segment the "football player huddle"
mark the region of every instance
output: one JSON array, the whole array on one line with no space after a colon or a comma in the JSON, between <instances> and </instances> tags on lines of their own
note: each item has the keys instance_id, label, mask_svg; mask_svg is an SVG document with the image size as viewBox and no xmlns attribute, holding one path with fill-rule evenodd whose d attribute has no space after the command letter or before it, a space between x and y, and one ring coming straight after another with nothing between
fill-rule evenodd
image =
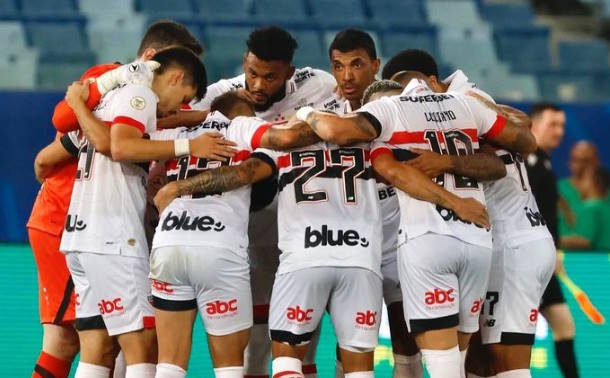
<instances>
[{"instance_id":1,"label":"football player huddle","mask_svg":"<svg viewBox=\"0 0 610 378\"><path fill-rule=\"evenodd\" d=\"M435 59L423 50L406 49L388 61L378 81L380 63L372 36L352 27L336 34L328 49L331 72L291 64L298 42L284 29L272 26L253 30L245 44L241 75L208 84L200 44L182 24L162 20L148 28L133 63L95 66L70 87L52 117L59 136L36 157L36 175L44 183L27 227L39 269L44 343L33 376L66 377L77 351L81 351L75 377L185 377L190 356L193 325L198 312L204 323L215 377L316 377L315 357L322 316L328 312L337 338L336 377L372 377L383 305L387 307L394 357L394 377L423 377L424 366L431 378L490 377L530 377L529 364L541 296L555 268L555 245L529 187L523 159L537 148L526 113L496 102L459 70L441 80Z\"/></svg>"}]
</instances>

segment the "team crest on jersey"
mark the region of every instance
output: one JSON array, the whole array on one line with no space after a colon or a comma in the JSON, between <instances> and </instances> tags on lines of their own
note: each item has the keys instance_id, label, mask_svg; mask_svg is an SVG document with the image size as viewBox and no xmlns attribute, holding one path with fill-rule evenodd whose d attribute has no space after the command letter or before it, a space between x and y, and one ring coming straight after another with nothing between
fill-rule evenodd
<instances>
[{"instance_id":1,"label":"team crest on jersey","mask_svg":"<svg viewBox=\"0 0 610 378\"><path fill-rule=\"evenodd\" d=\"M136 110L142 110L146 107L146 103L143 97L139 96L134 96L130 101L130 106Z\"/></svg>"}]
</instances>

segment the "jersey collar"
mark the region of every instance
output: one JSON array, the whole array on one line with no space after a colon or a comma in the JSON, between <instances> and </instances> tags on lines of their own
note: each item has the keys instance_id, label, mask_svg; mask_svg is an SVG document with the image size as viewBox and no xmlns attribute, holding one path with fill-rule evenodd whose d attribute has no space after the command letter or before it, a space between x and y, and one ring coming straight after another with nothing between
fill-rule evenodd
<instances>
[{"instance_id":1,"label":"jersey collar","mask_svg":"<svg viewBox=\"0 0 610 378\"><path fill-rule=\"evenodd\" d=\"M413 96L416 95L420 95L424 93L430 93L431 91L430 89L423 80L416 79L412 79L405 87L402 92L401 95L409 95Z\"/></svg>"},{"instance_id":2,"label":"jersey collar","mask_svg":"<svg viewBox=\"0 0 610 378\"><path fill-rule=\"evenodd\" d=\"M442 81L443 83L448 85L447 91L459 91L459 89L465 86L473 87L473 85L463 71L458 69L449 76Z\"/></svg>"}]
</instances>

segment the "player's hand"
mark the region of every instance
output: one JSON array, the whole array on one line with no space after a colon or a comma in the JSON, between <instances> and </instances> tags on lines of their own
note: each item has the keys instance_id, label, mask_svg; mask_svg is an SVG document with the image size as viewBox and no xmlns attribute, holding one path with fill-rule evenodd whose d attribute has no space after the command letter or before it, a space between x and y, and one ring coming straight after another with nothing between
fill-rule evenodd
<instances>
[{"instance_id":1,"label":"player's hand","mask_svg":"<svg viewBox=\"0 0 610 378\"><path fill-rule=\"evenodd\" d=\"M237 150L231 146L237 145L233 142L225 139L223 135L217 132L211 132L209 133L205 133L196 138L189 141L190 155L211 160L226 161L233 156Z\"/></svg>"},{"instance_id":2,"label":"player's hand","mask_svg":"<svg viewBox=\"0 0 610 378\"><path fill-rule=\"evenodd\" d=\"M75 81L68 87L66 92L65 99L69 106L73 109L79 105L84 104L87 100L89 96L89 84L86 82Z\"/></svg>"},{"instance_id":3,"label":"player's hand","mask_svg":"<svg viewBox=\"0 0 610 378\"><path fill-rule=\"evenodd\" d=\"M166 207L178 196L178 189L175 181L167 184L162 187L155 195L153 200L154 204L158 210L160 215Z\"/></svg>"},{"instance_id":4,"label":"player's hand","mask_svg":"<svg viewBox=\"0 0 610 378\"><path fill-rule=\"evenodd\" d=\"M488 230L491 228L491 225L488 214L484 205L480 202L473 198L459 198L456 205L452 207L455 212L462 220L473 223Z\"/></svg>"},{"instance_id":5,"label":"player's hand","mask_svg":"<svg viewBox=\"0 0 610 378\"><path fill-rule=\"evenodd\" d=\"M418 149L408 149L419 156L406 162L406 164L418 169L428 176L432 178L436 177L441 174L447 172L451 169L451 160L449 155L442 155L428 150Z\"/></svg>"},{"instance_id":6,"label":"player's hand","mask_svg":"<svg viewBox=\"0 0 610 378\"><path fill-rule=\"evenodd\" d=\"M149 61L136 61L123 65L105 73L95 79L99 92L103 95L120 85L128 84L145 85L150 87L151 85L154 74L154 70L160 67L160 63L151 60Z\"/></svg>"}]
</instances>

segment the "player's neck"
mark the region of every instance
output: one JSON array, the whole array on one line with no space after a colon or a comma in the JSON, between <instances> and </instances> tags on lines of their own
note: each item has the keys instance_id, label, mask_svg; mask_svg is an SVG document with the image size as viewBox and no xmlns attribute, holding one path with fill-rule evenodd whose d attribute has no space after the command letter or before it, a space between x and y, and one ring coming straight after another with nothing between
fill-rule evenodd
<instances>
[{"instance_id":1,"label":"player's neck","mask_svg":"<svg viewBox=\"0 0 610 378\"><path fill-rule=\"evenodd\" d=\"M351 110L354 111L358 110L361 106L361 100L359 99L357 100L349 100Z\"/></svg>"}]
</instances>

